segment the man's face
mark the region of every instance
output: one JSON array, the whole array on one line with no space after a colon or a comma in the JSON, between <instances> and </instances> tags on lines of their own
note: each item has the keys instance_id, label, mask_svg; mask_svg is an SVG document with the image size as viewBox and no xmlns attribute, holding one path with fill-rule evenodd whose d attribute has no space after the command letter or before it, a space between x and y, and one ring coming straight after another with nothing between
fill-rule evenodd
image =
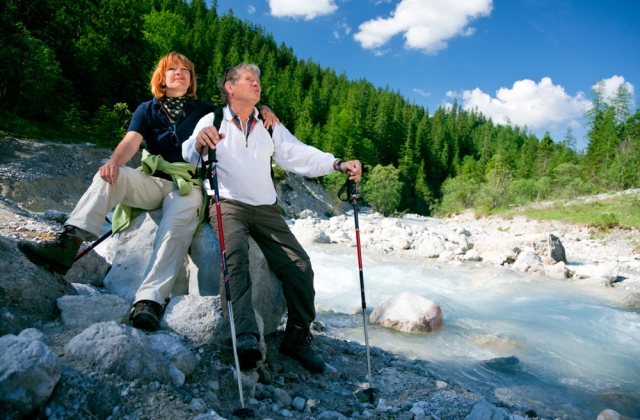
<instances>
[{"instance_id":1,"label":"man's face","mask_svg":"<svg viewBox=\"0 0 640 420\"><path fill-rule=\"evenodd\" d=\"M235 85L233 85L229 82L227 82L227 89L229 93L230 102L241 102L252 106L256 104L260 101L261 87L259 78L249 70L244 69L240 71L240 75Z\"/></svg>"}]
</instances>

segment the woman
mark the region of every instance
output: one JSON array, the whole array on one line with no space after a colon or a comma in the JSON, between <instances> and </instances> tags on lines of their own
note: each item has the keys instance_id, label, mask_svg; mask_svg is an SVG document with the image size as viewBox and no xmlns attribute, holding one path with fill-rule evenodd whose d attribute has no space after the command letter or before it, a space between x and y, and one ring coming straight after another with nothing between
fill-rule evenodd
<instances>
[{"instance_id":1,"label":"woman","mask_svg":"<svg viewBox=\"0 0 640 420\"><path fill-rule=\"evenodd\" d=\"M169 295L199 222L203 203L202 191L190 177L193 167L182 159L181 144L191 136L198 121L205 115L214 111L217 106L196 99L197 84L193 64L184 55L172 52L160 59L151 79L153 99L138 106L131 120L127 133L106 163L100 167L90 187L81 198L65 224L65 230L54 242L36 245L26 241L20 242L18 246L33 262L47 266L58 273L65 274L71 267L82 242L96 240L107 214L118 204L145 210L163 209L163 215L158 227L150 261L134 300L133 326L154 331L159 323L158 318ZM139 149L143 140L152 162L161 163L162 171L153 171L149 174L125 166ZM261 114L267 127L278 121L268 107L261 107ZM176 175L184 181L178 189Z\"/></svg>"}]
</instances>

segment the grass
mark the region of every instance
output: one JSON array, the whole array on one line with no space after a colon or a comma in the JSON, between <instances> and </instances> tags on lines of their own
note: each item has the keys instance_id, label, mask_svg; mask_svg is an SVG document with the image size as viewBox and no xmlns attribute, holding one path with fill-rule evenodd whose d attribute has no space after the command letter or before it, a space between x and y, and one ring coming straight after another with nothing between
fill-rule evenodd
<instances>
[{"instance_id":1,"label":"grass","mask_svg":"<svg viewBox=\"0 0 640 420\"><path fill-rule=\"evenodd\" d=\"M68 130L61 124L42 123L37 121L27 120L5 111L0 111L0 137L8 137L56 141L64 143L95 142L95 139L89 137L85 131L79 130L75 133Z\"/></svg>"},{"instance_id":2,"label":"grass","mask_svg":"<svg viewBox=\"0 0 640 420\"><path fill-rule=\"evenodd\" d=\"M494 212L494 214L507 218L517 215L523 215L533 219L546 220L556 220L589 225L599 229L626 228L640 228L640 194L627 194L610 197L602 200L586 203L566 204L562 202L556 202L552 206L540 209L525 207L519 210L509 209Z\"/></svg>"}]
</instances>

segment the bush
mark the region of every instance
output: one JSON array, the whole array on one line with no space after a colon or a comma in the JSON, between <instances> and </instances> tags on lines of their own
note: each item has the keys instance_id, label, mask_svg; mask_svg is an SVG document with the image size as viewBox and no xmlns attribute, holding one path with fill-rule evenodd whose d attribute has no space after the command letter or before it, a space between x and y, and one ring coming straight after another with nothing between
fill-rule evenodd
<instances>
[{"instance_id":1,"label":"bush","mask_svg":"<svg viewBox=\"0 0 640 420\"><path fill-rule=\"evenodd\" d=\"M378 165L371 171L363 188L364 199L372 206L373 210L381 213L387 216L393 213L400 202L403 184L399 179L399 171L391 165L385 166Z\"/></svg>"},{"instance_id":2,"label":"bush","mask_svg":"<svg viewBox=\"0 0 640 420\"><path fill-rule=\"evenodd\" d=\"M114 148L122 139L126 133L126 127L131 117L131 113L125 103L116 103L111 111L104 105L99 108L93 121L93 128L92 133L96 140L97 146Z\"/></svg>"}]
</instances>

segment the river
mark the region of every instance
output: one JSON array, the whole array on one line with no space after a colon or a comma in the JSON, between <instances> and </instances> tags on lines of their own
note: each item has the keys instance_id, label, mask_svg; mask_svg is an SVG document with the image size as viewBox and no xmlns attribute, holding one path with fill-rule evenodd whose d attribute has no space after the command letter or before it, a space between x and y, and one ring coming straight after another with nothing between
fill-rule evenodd
<instances>
[{"instance_id":1,"label":"river","mask_svg":"<svg viewBox=\"0 0 640 420\"><path fill-rule=\"evenodd\" d=\"M437 377L452 381L496 403L534 410L541 417L593 419L604 409L613 409L626 416L640 418L640 313L625 310L619 303L630 292L621 289L581 286L569 282L538 277L480 263L446 264L431 260L407 260L363 251L363 267L367 308L369 314L377 304L402 292L413 292L437 303L443 311L445 328L433 333L403 333L372 325L368 326L370 345L410 357L428 361L432 373ZM305 245L312 260L315 276L317 320L324 322L334 335L364 344L359 277L356 249L340 245ZM375 388L375 372L378 367L373 365L373 384Z\"/></svg>"}]
</instances>

